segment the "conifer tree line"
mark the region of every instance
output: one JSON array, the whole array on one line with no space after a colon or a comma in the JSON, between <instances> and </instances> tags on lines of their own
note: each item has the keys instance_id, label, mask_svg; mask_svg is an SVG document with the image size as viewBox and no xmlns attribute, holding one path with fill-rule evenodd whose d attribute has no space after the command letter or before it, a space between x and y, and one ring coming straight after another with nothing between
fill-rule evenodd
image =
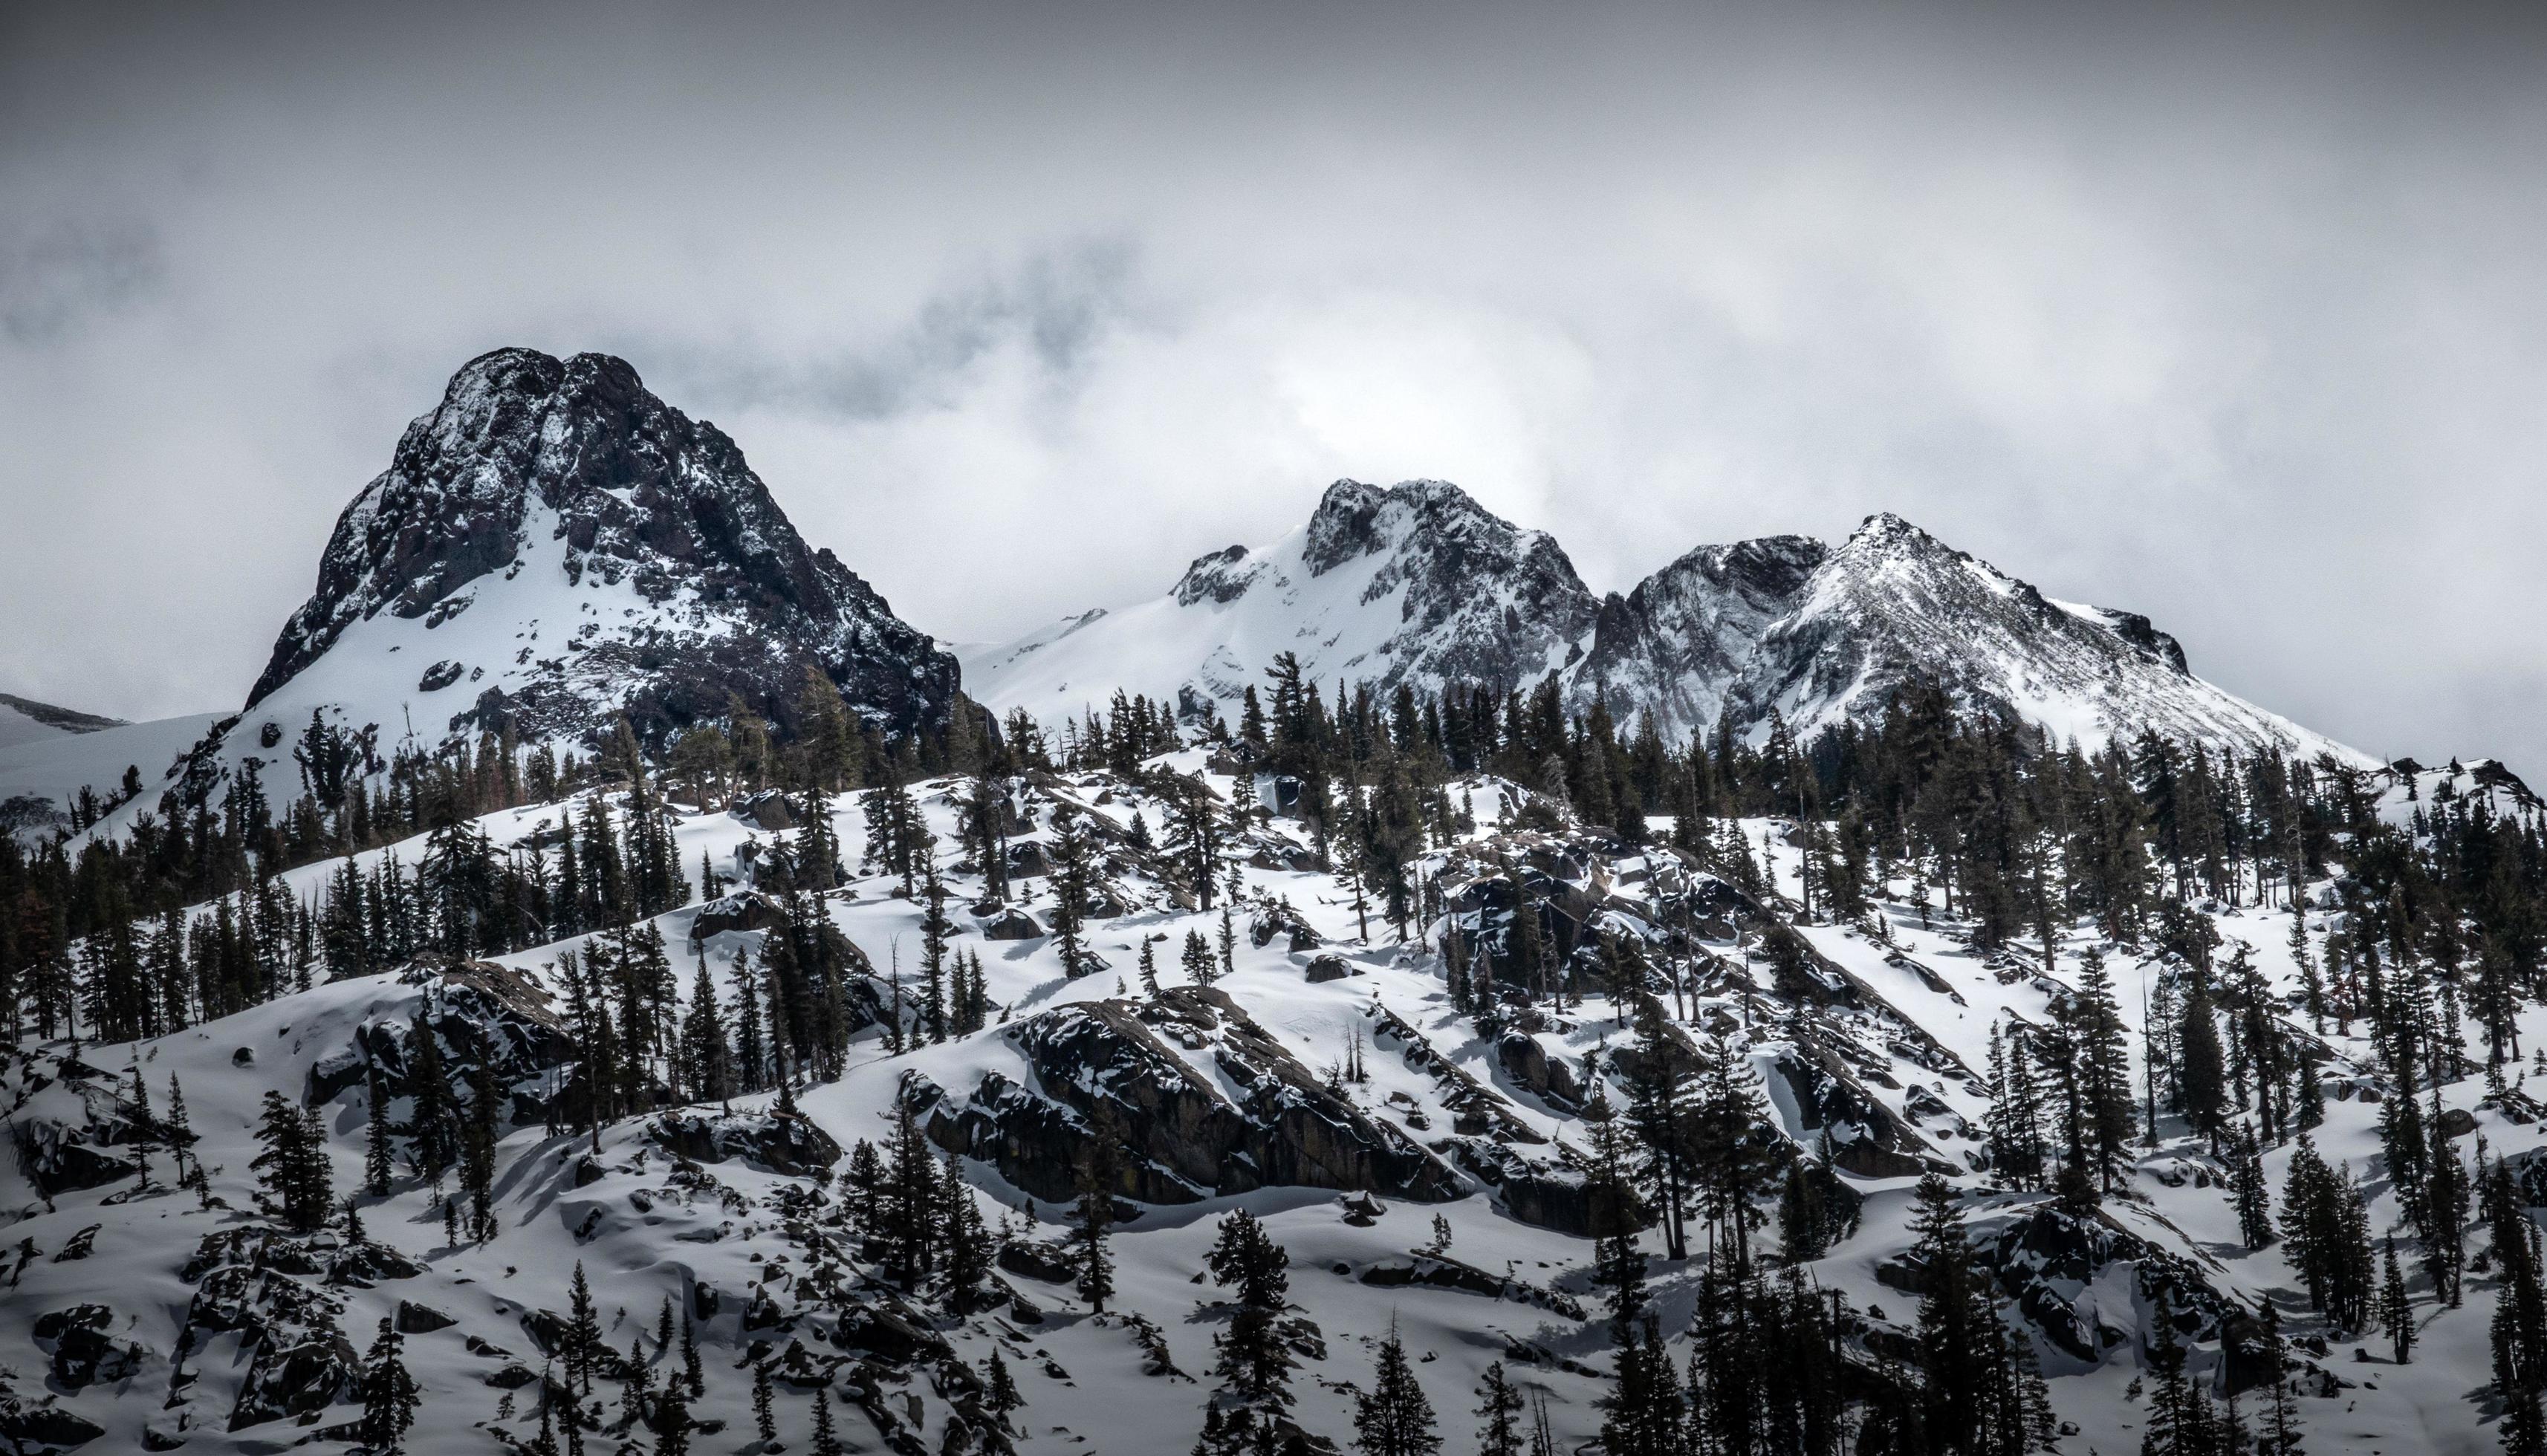
<instances>
[{"instance_id":1,"label":"conifer tree line","mask_svg":"<svg viewBox=\"0 0 2547 1456\"><path fill-rule=\"evenodd\" d=\"M199 764L115 836L72 845L67 833L34 847L0 834L0 1017L11 1033L115 1040L159 1035L246 1008L323 979L366 974L427 954L467 958L514 951L654 916L717 889L712 869L676 864L670 823L675 802L718 806L735 797L776 790L794 801L808 829L768 847L759 880L777 891L830 889L844 873L825 810L834 795L951 769L991 775L1011 765L988 720L965 704L945 732L891 741L852 719L828 679L809 666L803 691L774 724L736 698L724 723L698 725L663 745L642 744L624 717L589 757L516 744L507 730L428 751L408 743L383 759L371 733L351 733L316 715L289 746L302 792L284 801L255 761L219 782ZM557 802L561 813L552 830L499 850L471 820L501 810ZM331 858L343 860L316 897L296 898L277 878L284 870ZM388 856L364 869L353 856L421 835L426 842L412 864Z\"/></svg>"}]
</instances>

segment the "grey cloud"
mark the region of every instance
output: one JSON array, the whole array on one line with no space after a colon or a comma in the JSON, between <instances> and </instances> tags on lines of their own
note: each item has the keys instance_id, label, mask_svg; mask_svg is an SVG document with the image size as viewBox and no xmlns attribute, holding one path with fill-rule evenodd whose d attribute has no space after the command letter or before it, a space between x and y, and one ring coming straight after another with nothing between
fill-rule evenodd
<instances>
[{"instance_id":1,"label":"grey cloud","mask_svg":"<svg viewBox=\"0 0 2547 1456\"><path fill-rule=\"evenodd\" d=\"M147 223L133 218L61 218L45 220L21 219L0 225L0 331L19 344L42 344L57 339L89 313L130 303L159 284L164 268L157 232Z\"/></svg>"},{"instance_id":2,"label":"grey cloud","mask_svg":"<svg viewBox=\"0 0 2547 1456\"><path fill-rule=\"evenodd\" d=\"M2364 748L2501 754L2547 773L2540 468L2547 455L2547 12L2534 7L1971 5L955 8L438 6L428 20L342 6L146 14L21 6L0 56L0 189L21 218L84 218L62 244L38 221L0 238L0 618L14 629L0 689L127 718L234 705L307 581L325 528L460 362L496 344L622 352L668 399L729 429L812 540L834 548L924 631L972 640L1161 591L1196 553L1288 530L1334 475L1455 477L1504 514L1555 531L1596 586L1622 587L1698 542L1792 530L1831 536L1889 508L2059 595L2147 611L2224 685Z\"/></svg>"}]
</instances>

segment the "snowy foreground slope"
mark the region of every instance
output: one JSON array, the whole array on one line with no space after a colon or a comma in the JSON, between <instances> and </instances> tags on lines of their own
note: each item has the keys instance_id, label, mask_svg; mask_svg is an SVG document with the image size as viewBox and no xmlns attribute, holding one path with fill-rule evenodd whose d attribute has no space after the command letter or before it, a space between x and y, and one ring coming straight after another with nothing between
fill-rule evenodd
<instances>
[{"instance_id":1,"label":"snowy foreground slope","mask_svg":"<svg viewBox=\"0 0 2547 1456\"><path fill-rule=\"evenodd\" d=\"M1470 1449L1472 1390L1492 1360L1544 1399L1562 1451L1592 1438L1612 1357L1574 1206L1588 1079L1614 1076L1623 1011L1598 990L1491 1040L1449 1004L1438 920L1404 943L1310 861L1296 824L1277 820L1248 838L1232 973L1198 995L1177 955L1189 930L1217 938L1220 916L1184 907L1125 830L1160 807L1104 775L1058 775L1017 784L1018 844L1047 843L1055 805L1076 804L1104 827L1107 908L1086 934L1106 969L1072 980L1051 937L970 913L979 868L949 875L958 950L980 953L995 1024L898 1057L870 1027L837 1079L797 1088L801 1119L774 1118L770 1093L620 1120L590 1140L544 1132L537 1104L572 1072L552 1055L562 943L484 964L328 983L140 1045L44 1045L15 1058L0 1088L22 1156L1 1175L1 1428L25 1449L245 1451L338 1449L359 1410L348 1372L383 1319L397 1321L425 1402L408 1449L449 1454L517 1448L537 1433L540 1381L579 1262L612 1351L635 1349L659 1389L682 1364L654 1334L663 1302L689 1316L704 1374L692 1450L757 1452L749 1364L772 1369L781 1447L810 1449L814 1391L830 1391L850 1450L968 1450L984 1425L977 1386L996 1352L1023 1396L1010 1439L1022 1452L1183 1452L1201 1426L1225 1294L1201 1273L1217 1220L1248 1208L1290 1253L1299 1425L1349 1446L1349 1383L1369 1383L1373 1345L1395 1328L1455 1451ZM2312 1368L2300 1412L2313 1452L2483 1452L2496 1442L2482 1392L2495 1286L2474 1276L2456 1310L2416 1288L2422 1346L2400 1368L2379 1339L2327 1343L2279 1248L2246 1250L2217 1161L2177 1124L2086 1225L1978 1171L1990 1030L2044 1020L2092 941L2071 926L2050 971L2032 953L1976 958L1952 921L1924 921L1897 881L1870 925L1799 925L1820 959L1811 996L1782 996L1748 949L1785 904L1748 897L1660 851L1623 852L1592 836L1498 827L1520 791L1476 779L1459 785L1477 828L1424 863L1453 916L1494 918L1499 862L1529 873L1566 922L1641 938L1684 923L1715 959L1664 999L1676 1028L1724 1034L1784 1138L1835 1165L1863 1218L1808 1273L1864 1314L1849 1354L1873 1369L1911 1321L1896 1269L1917 1173L1950 1171L1980 1243L2013 1229L2033 1254L2006 1262L2070 1453L2137 1449L2153 1291L2189 1316L2194 1368L2219 1373L2219 1312L2272 1298ZM491 1240L450 1240L430 1190L401 1169L389 1197L359 1203L367 1242L284 1234L256 1208L251 1131L267 1090L318 1106L337 1193L361 1185L366 1124L361 1048L389 1048L426 1010L456 1052L489 1029L511 1047ZM841 1149L886 1138L902 1101L956 1147L971 1195L1007 1245L992 1306L965 1319L895 1292L839 1225ZM1116 1313L1092 1315L1054 1264L1062 1217L1051 1149L998 1136L1021 1126L1076 1126L1095 1097L1173 1095L1191 1119L1259 1140L1216 1170L1174 1161L1201 1147L1134 1129L1132 1172L1151 1191L1116 1235ZM2323 1043L2328 1099L2316 1148L2367 1179L2375 1231L2398 1218L2380 1168L2369 1047L2292 1015L2297 1033ZM922 908L874 874L823 899L822 911L883 975L914 966ZM174 1191L164 1149L139 1186L128 1092L135 1066L164 1119L171 1076L182 1084L212 1202ZM2500 1156L2547 1146L2529 1100L2464 1078L2439 1093ZM2298 991L2283 904L2203 910L2286 994ZM742 846L771 838L730 812L682 814L679 863L743 875ZM1689 1320L1699 1264L1668 1262L1650 1232L1654 1300L1668 1333ZM764 930L711 933L696 954L729 1001L738 955L759 962ZM1800 893L1788 823L1738 824L1788 899ZM2111 965L2138 1058L2143 986L2168 968L2122 958ZM541 834L559 808L540 805L479 822L499 845ZM657 918L685 989L697 902ZM1287 1143L1267 1107L1318 1131L1319 1156L1278 1176ZM950 784L915 786L931 830L955 841ZM2449 773L2387 788L2401 820ZM1052 892L1020 858L1025 915L1048 914ZM1160 996L1140 987L1137 945L1159 935ZM587 1435L587 1450L654 1449L639 1428ZM855 865L863 831L843 799L834 825ZM605 1427L620 1420L617 1374L595 1384ZM286 877L306 897L335 870L322 863ZM2522 1045L2547 1047L2547 1014L2528 1008ZM2313 956L2336 917L2307 911ZM2277 1192L2293 1149L2265 1156Z\"/></svg>"},{"instance_id":2,"label":"snowy foreground slope","mask_svg":"<svg viewBox=\"0 0 2547 1456\"><path fill-rule=\"evenodd\" d=\"M1022 708L1049 726L1102 707L1118 688L1190 713L1210 704L1227 717L1275 652L1294 652L1311 681L1436 692L1449 685L1511 693L1557 673L1573 711L1604 704L1625 733L1646 714L1672 742L1727 725L1756 743L1780 716L1800 740L1845 723L1874 726L1895 689L1916 680L1945 686L1961 710L2002 712L2089 749L2148 728L2179 740L2311 759L2323 751L2368 767L2372 760L2195 677L2179 644L2140 614L2061 602L1887 513L1871 517L1839 547L1793 535L1695 549L1621 595L1596 600L1552 538L1501 521L1448 482L1415 480L1384 489L1349 480L1332 485L1306 526L1262 551L1235 546L1197 559L1167 596L1073 617L1008 642L964 650L965 688L1001 716Z\"/></svg>"}]
</instances>

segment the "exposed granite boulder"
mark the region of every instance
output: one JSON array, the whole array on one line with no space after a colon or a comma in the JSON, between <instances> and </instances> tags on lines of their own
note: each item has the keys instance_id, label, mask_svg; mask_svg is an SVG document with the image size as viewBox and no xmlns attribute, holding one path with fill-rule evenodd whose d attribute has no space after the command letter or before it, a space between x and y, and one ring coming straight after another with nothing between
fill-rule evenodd
<instances>
[{"instance_id":1,"label":"exposed granite boulder","mask_svg":"<svg viewBox=\"0 0 2547 1456\"><path fill-rule=\"evenodd\" d=\"M368 1065L377 1065L392 1098L413 1096L414 1036L419 1025L436 1038L453 1104L464 1103L469 1095L467 1069L483 1063L493 1069L507 1119L515 1124L539 1123L564 1111L580 1078L573 1040L547 991L518 971L488 961L417 961L398 975L399 982L424 988L413 1016L383 1016L364 1022L356 1031L353 1045L312 1065L306 1095L314 1106L365 1086Z\"/></svg>"},{"instance_id":2,"label":"exposed granite boulder","mask_svg":"<svg viewBox=\"0 0 2547 1456\"><path fill-rule=\"evenodd\" d=\"M84 1304L41 1315L32 1331L37 1345L49 1353L52 1379L65 1390L78 1391L94 1384L119 1382L137 1374L147 1360L147 1353L138 1343L114 1339L109 1332L116 1322L115 1311L101 1304Z\"/></svg>"},{"instance_id":3,"label":"exposed granite boulder","mask_svg":"<svg viewBox=\"0 0 2547 1456\"><path fill-rule=\"evenodd\" d=\"M735 1157L791 1177L824 1174L845 1155L835 1141L808 1119L770 1114L721 1114L695 1108L657 1116L647 1127L648 1138L666 1151L698 1162L721 1162Z\"/></svg>"},{"instance_id":4,"label":"exposed granite boulder","mask_svg":"<svg viewBox=\"0 0 2547 1456\"><path fill-rule=\"evenodd\" d=\"M1435 1156L1332 1092L1216 988L1174 987L1144 1005L1112 1000L1079 1002L1037 1014L1003 1033L1026 1060L1028 1085L998 1071L987 1072L968 1096L954 1097L916 1079L905 1091L939 1146L993 1162L1009 1181L1041 1199L1066 1200L1076 1192L1075 1156L1100 1099L1110 1109L1129 1153L1116 1193L1140 1203L1185 1203L1272 1186L1309 1186L1430 1201L1458 1197L1461 1179ZM1233 1098L1161 1042L1161 1028L1195 1050L1208 1048L1219 1075L1237 1090Z\"/></svg>"},{"instance_id":5,"label":"exposed granite boulder","mask_svg":"<svg viewBox=\"0 0 2547 1456\"><path fill-rule=\"evenodd\" d=\"M722 933L760 931L782 926L790 922L785 907L774 898L758 891L745 890L703 903L694 914L689 931L692 942L701 942Z\"/></svg>"}]
</instances>

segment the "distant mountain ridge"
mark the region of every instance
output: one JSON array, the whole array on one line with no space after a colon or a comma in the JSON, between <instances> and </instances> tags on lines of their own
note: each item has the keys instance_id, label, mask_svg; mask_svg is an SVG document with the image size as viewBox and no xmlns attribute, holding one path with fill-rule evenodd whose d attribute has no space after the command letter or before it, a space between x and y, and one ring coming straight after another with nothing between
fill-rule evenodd
<instances>
[{"instance_id":1,"label":"distant mountain ridge","mask_svg":"<svg viewBox=\"0 0 2547 1456\"><path fill-rule=\"evenodd\" d=\"M127 726L127 721L89 714L0 692L0 723L9 726L0 729L0 742L14 742L44 735L41 730L70 734L90 733Z\"/></svg>"},{"instance_id":2,"label":"distant mountain ridge","mask_svg":"<svg viewBox=\"0 0 2547 1456\"><path fill-rule=\"evenodd\" d=\"M971 651L965 666L969 694L1003 714L1020 706L1040 717L1068 716L1103 703L1117 687L1194 708L1207 700L1233 704L1279 651L1295 652L1311 678L1439 687L1455 681L1509 687L1537 680L1574 659L1597 615L1598 603L1552 536L1517 527L1486 511L1457 486L1428 479L1383 488L1346 479L1330 486L1308 523L1264 549L1236 546L1196 558L1167 596L1118 611L1085 614L1013 642Z\"/></svg>"},{"instance_id":3,"label":"distant mountain ridge","mask_svg":"<svg viewBox=\"0 0 2547 1456\"><path fill-rule=\"evenodd\" d=\"M1553 537L1501 520L1450 483L1424 479L1384 488L1346 479L1330 487L1306 526L1259 552L1235 546L1197 559L1169 595L1120 610L1090 612L1006 643L966 649L966 686L988 708L1061 719L1099 706L1119 687L1193 711L1209 700L1227 712L1277 651L1295 651L1313 679L1437 689L1454 681L1513 692L1555 674L1573 708L1604 704L1625 728L1646 714L1676 741L1719 725L1755 738L1777 718L1804 737L1845 723L1874 724L1898 686L1936 682L1964 708L2005 713L2091 747L2146 728L2178 739L2369 763L2368 757L2234 696L2192 674L2180 644L2141 614L2061 602L1888 512L1874 516L1837 547L1797 535L1696 547L1625 593L1595 598Z\"/></svg>"}]
</instances>

